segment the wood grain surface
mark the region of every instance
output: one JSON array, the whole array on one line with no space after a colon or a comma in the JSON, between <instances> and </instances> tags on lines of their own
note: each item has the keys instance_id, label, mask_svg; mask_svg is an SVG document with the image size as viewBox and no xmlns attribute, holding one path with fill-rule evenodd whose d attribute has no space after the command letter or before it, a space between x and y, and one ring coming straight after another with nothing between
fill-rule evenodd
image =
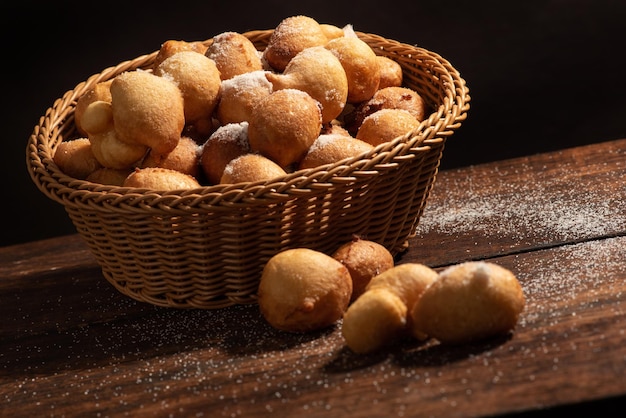
<instances>
[{"instance_id":1,"label":"wood grain surface","mask_svg":"<svg viewBox=\"0 0 626 418\"><path fill-rule=\"evenodd\" d=\"M420 262L439 269L468 260L488 260L514 271L521 283L528 303L512 335L452 348L432 341L402 341L391 348L369 355L356 355L346 348L338 325L319 332L300 335L275 331L263 320L255 304L211 311L166 309L138 302L117 292L104 278L80 236L75 235L0 248L0 416L113 416L230 417L292 416L409 417L487 416L550 411L568 405L583 411L584 402L626 397L626 147L626 140L620 140L441 172L408 250L397 258L397 263Z\"/></svg>"}]
</instances>

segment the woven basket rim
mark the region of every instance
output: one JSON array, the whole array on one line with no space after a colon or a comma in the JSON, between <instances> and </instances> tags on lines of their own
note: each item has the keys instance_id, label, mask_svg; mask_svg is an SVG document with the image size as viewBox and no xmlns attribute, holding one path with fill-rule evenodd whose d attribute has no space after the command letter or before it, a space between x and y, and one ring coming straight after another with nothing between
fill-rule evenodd
<instances>
[{"instance_id":1,"label":"woven basket rim","mask_svg":"<svg viewBox=\"0 0 626 418\"><path fill-rule=\"evenodd\" d=\"M78 97L98 82L107 80L124 71L140 68L148 68L156 57L158 50L107 68L91 76L68 91L49 108L34 129L29 139L27 149L27 164L31 178L41 191L57 202L66 203L52 191L63 188L73 189L73 198L80 196L82 201L105 199L109 201L119 197L135 196L139 199L162 199L164 204L180 199L210 202L214 198L224 199L239 194L254 195L287 193L309 188L314 184L329 184L349 181L356 176L376 175L377 170L389 168L377 166L376 162L384 157L395 154L402 155L403 151L425 149L442 141L466 119L471 99L466 83L457 70L445 59L436 53L420 47L385 38L379 35L356 31L359 37L369 43L384 43L386 50L412 50L416 56L431 60L441 72L441 77L446 85L447 99L413 130L388 142L378 145L368 152L330 164L299 170L271 180L252 183L206 185L189 190L162 191L105 185L71 177L60 170L53 160L54 150L49 141L51 132L60 129L63 124L73 120L73 107ZM248 31L242 34L250 38L268 37L273 29ZM207 45L213 42L211 38L203 41ZM442 131L449 132L442 136ZM53 123L48 125L50 119Z\"/></svg>"}]
</instances>

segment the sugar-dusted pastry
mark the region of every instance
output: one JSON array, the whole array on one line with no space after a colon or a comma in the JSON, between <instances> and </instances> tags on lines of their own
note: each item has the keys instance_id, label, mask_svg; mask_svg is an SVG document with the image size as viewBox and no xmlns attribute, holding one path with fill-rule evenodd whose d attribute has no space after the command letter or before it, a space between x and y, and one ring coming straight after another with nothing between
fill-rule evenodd
<instances>
[{"instance_id":1,"label":"sugar-dusted pastry","mask_svg":"<svg viewBox=\"0 0 626 418\"><path fill-rule=\"evenodd\" d=\"M184 113L185 123L192 124L197 121L210 119L219 99L221 81L220 74L215 62L203 54L192 51L182 51L169 57L154 69L154 74L173 81L182 94L184 105Z\"/></svg>"},{"instance_id":2,"label":"sugar-dusted pastry","mask_svg":"<svg viewBox=\"0 0 626 418\"><path fill-rule=\"evenodd\" d=\"M316 20L307 16L298 15L284 18L272 32L262 56L273 69L278 72L282 72L293 57L306 48L325 45L328 40L323 29Z\"/></svg>"},{"instance_id":3,"label":"sugar-dusted pastry","mask_svg":"<svg viewBox=\"0 0 626 418\"><path fill-rule=\"evenodd\" d=\"M395 138L404 135L417 128L420 122L408 111L401 109L382 109L371 114L364 119L356 134L356 138L369 143L374 146L390 141Z\"/></svg>"},{"instance_id":4,"label":"sugar-dusted pastry","mask_svg":"<svg viewBox=\"0 0 626 418\"><path fill-rule=\"evenodd\" d=\"M151 152L158 154L166 154L172 151L176 146L181 137L181 133L185 124L184 101L181 91L174 82L167 78L158 76L147 71L135 70L122 73L116 76L111 83L111 93L114 128L118 139L129 144L139 144L151 148Z\"/></svg>"},{"instance_id":5,"label":"sugar-dusted pastry","mask_svg":"<svg viewBox=\"0 0 626 418\"><path fill-rule=\"evenodd\" d=\"M221 82L221 97L216 110L216 117L222 125L233 123L237 123L249 120L252 108L273 91L272 85L266 77L266 72L262 70L237 75Z\"/></svg>"},{"instance_id":6,"label":"sugar-dusted pastry","mask_svg":"<svg viewBox=\"0 0 626 418\"><path fill-rule=\"evenodd\" d=\"M352 282L347 268L325 253L306 248L295 248L282 251L270 258L263 269L258 290L258 305L263 316L269 324L278 329L291 332L304 332L318 330L332 325L341 319L348 306L352 289Z\"/></svg>"},{"instance_id":7,"label":"sugar-dusted pastry","mask_svg":"<svg viewBox=\"0 0 626 418\"><path fill-rule=\"evenodd\" d=\"M281 89L264 98L252 111L248 128L248 135L251 150L269 158L285 169L289 166L300 161L304 156L309 148L318 137L322 126L322 119L319 103L305 92L295 89Z\"/></svg>"},{"instance_id":8,"label":"sugar-dusted pastry","mask_svg":"<svg viewBox=\"0 0 626 418\"><path fill-rule=\"evenodd\" d=\"M344 134L321 134L315 141L308 150L306 154L300 162L299 168L303 169L316 167L337 162L346 158L355 157L365 153L373 149L372 145L368 143Z\"/></svg>"},{"instance_id":9,"label":"sugar-dusted pastry","mask_svg":"<svg viewBox=\"0 0 626 418\"><path fill-rule=\"evenodd\" d=\"M452 266L442 271L437 279L427 288L411 310L412 326L414 332L423 333L444 343L455 344L467 343L512 332L525 305L525 298L520 283L512 272L494 263L478 261L479 262L467 262Z\"/></svg>"},{"instance_id":10,"label":"sugar-dusted pastry","mask_svg":"<svg viewBox=\"0 0 626 418\"><path fill-rule=\"evenodd\" d=\"M192 176L197 179L200 171L200 162L201 146L196 143L192 138L186 136L182 136L174 150L166 155L155 155L150 152L141 163L141 167L158 167L172 169Z\"/></svg>"},{"instance_id":11,"label":"sugar-dusted pastry","mask_svg":"<svg viewBox=\"0 0 626 418\"><path fill-rule=\"evenodd\" d=\"M242 34L236 32L228 31L219 34L213 37L212 42L208 47L205 55L214 61L220 73L221 80L226 80L238 75L263 69L260 52L258 52L251 40Z\"/></svg>"},{"instance_id":12,"label":"sugar-dusted pastry","mask_svg":"<svg viewBox=\"0 0 626 418\"><path fill-rule=\"evenodd\" d=\"M85 179L94 171L102 167L93 153L91 143L88 138L79 138L73 140L61 142L56 149L53 159L57 166L67 175L79 179Z\"/></svg>"},{"instance_id":13,"label":"sugar-dusted pastry","mask_svg":"<svg viewBox=\"0 0 626 418\"><path fill-rule=\"evenodd\" d=\"M383 89L387 87L401 87L403 82L403 74L401 65L396 61L388 57L380 55L376 55L376 60L378 64L380 77L378 89Z\"/></svg>"},{"instance_id":14,"label":"sugar-dusted pastry","mask_svg":"<svg viewBox=\"0 0 626 418\"><path fill-rule=\"evenodd\" d=\"M177 190L192 189L200 187L200 185L195 178L187 174L182 173L178 171L159 167L149 167L145 168L137 168L125 179L123 187L131 187L151 189L157 191L172 191Z\"/></svg>"},{"instance_id":15,"label":"sugar-dusted pastry","mask_svg":"<svg viewBox=\"0 0 626 418\"><path fill-rule=\"evenodd\" d=\"M306 92L322 105L322 120L324 124L329 123L341 114L345 106L348 94L348 82L345 70L337 57L329 50L322 46L305 48L293 58L285 69L283 73L267 73L268 80L272 83L274 91L284 89L298 89Z\"/></svg>"},{"instance_id":16,"label":"sugar-dusted pastry","mask_svg":"<svg viewBox=\"0 0 626 418\"><path fill-rule=\"evenodd\" d=\"M248 122L244 122L238 123L229 123L218 128L208 139L203 145L200 158L200 164L205 177L210 184L219 184L225 168L230 161L242 155L250 153L250 147L248 139Z\"/></svg>"}]
</instances>

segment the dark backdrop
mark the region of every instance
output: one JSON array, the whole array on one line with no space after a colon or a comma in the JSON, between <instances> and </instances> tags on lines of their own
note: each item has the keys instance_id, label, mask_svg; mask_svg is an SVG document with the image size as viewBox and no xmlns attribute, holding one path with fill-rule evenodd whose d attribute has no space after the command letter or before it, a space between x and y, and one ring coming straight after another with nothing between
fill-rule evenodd
<instances>
[{"instance_id":1,"label":"dark backdrop","mask_svg":"<svg viewBox=\"0 0 626 418\"><path fill-rule=\"evenodd\" d=\"M45 5L26 0L1 7L3 36L2 61L3 126L2 175L4 180L2 208L3 231L0 246L73 233L74 229L62 206L46 198L32 183L25 167L26 142L38 120L56 99L88 77L122 61L155 51L167 39L204 40L222 32L273 28L285 17L298 14L308 15L322 23L353 24L355 29L418 45L441 54L453 64L467 81L472 99L468 120L448 142L441 167L446 169L618 138L626 137L626 81L624 75L626 48L626 2L619 0L448 1L444 2L418 0L366 2L314 1L305 6L293 1L248 1L156 2L49 2Z\"/></svg>"}]
</instances>

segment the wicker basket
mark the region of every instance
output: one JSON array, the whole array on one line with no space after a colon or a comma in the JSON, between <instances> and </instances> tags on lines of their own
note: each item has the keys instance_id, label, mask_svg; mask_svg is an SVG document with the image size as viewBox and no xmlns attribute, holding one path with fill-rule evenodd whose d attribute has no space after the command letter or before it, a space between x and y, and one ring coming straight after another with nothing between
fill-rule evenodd
<instances>
[{"instance_id":1,"label":"wicker basket","mask_svg":"<svg viewBox=\"0 0 626 418\"><path fill-rule=\"evenodd\" d=\"M413 235L434 182L446 140L467 116L470 98L465 82L447 61L435 53L375 35L357 32L378 54L387 56L402 64L405 84L422 95L432 112L413 132L377 147L371 153L334 164L292 173L273 182L211 186L189 191L165 193L96 184L66 176L51 159L59 142L78 136L72 118L77 99L99 82L110 79L125 71L150 67L157 52L126 61L92 76L54 102L34 129L27 146L27 165L33 181L44 194L63 205L80 235L84 238L102 269L104 277L120 292L140 301L167 307L214 309L237 304L255 303L258 283L263 267L270 257L286 248L307 247L330 253L356 235L381 243L395 255L406 248L408 239ZM271 30L245 32L260 51L266 46Z\"/></svg>"}]
</instances>

